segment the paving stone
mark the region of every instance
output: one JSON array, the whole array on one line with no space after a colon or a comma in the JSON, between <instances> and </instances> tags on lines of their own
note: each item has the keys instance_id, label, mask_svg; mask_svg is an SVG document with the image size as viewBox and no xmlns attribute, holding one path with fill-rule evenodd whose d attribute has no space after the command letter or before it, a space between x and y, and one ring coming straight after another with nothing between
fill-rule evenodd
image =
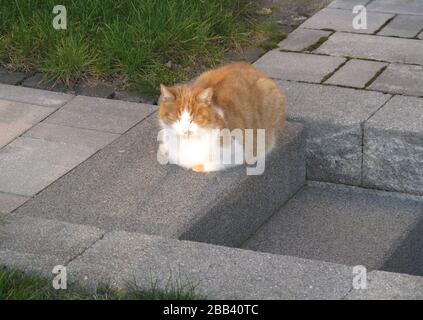
<instances>
[{"instance_id":1,"label":"paving stone","mask_svg":"<svg viewBox=\"0 0 423 320\"><path fill-rule=\"evenodd\" d=\"M363 176L363 184L369 187L418 194L423 194L423 99L419 98L402 96L395 96L365 124Z\"/></svg>"},{"instance_id":2,"label":"paving stone","mask_svg":"<svg viewBox=\"0 0 423 320\"><path fill-rule=\"evenodd\" d=\"M23 87L0 84L0 99L16 101L30 104L34 104L44 106L58 108L60 107L73 98L73 96L67 94L35 89Z\"/></svg>"},{"instance_id":3,"label":"paving stone","mask_svg":"<svg viewBox=\"0 0 423 320\"><path fill-rule=\"evenodd\" d=\"M26 79L22 84L23 86L38 89L43 89L51 91L64 92L67 90L66 86L60 83L57 83L48 79L47 75L42 73L37 73L32 76Z\"/></svg>"},{"instance_id":4,"label":"paving stone","mask_svg":"<svg viewBox=\"0 0 423 320\"><path fill-rule=\"evenodd\" d=\"M266 73L271 77L277 79L314 82L320 82L324 77L332 72L346 60L345 58L323 56L303 53L280 52L279 50L272 50L258 60L254 65Z\"/></svg>"},{"instance_id":5,"label":"paving stone","mask_svg":"<svg viewBox=\"0 0 423 320\"><path fill-rule=\"evenodd\" d=\"M417 226L412 230L406 234L405 239L402 241L380 269L384 271L404 273L411 275L416 275L423 276L423 237L421 236L423 233L423 219L421 219Z\"/></svg>"},{"instance_id":6,"label":"paving stone","mask_svg":"<svg viewBox=\"0 0 423 320\"><path fill-rule=\"evenodd\" d=\"M371 61L353 59L349 61L342 67L332 76L324 83L330 84L346 86L360 88L364 88L369 81L384 67L388 65L386 63Z\"/></svg>"},{"instance_id":7,"label":"paving stone","mask_svg":"<svg viewBox=\"0 0 423 320\"><path fill-rule=\"evenodd\" d=\"M383 26L387 21L394 16L390 14L367 12L367 29L354 29L353 25L353 21L356 15L350 10L325 8L320 11L304 22L301 26L302 28L319 29L326 29L340 31L359 33L365 33L372 34Z\"/></svg>"},{"instance_id":8,"label":"paving stone","mask_svg":"<svg viewBox=\"0 0 423 320\"><path fill-rule=\"evenodd\" d=\"M367 7L368 11L373 11L388 12L398 14L423 15L423 3L419 0L409 0L405 1L391 0L373 0Z\"/></svg>"},{"instance_id":9,"label":"paving stone","mask_svg":"<svg viewBox=\"0 0 423 320\"><path fill-rule=\"evenodd\" d=\"M78 96L69 103L63 107L45 121L47 123L101 131L119 134L123 133L155 111L157 107L150 105L126 102L114 100L82 96Z\"/></svg>"},{"instance_id":10,"label":"paving stone","mask_svg":"<svg viewBox=\"0 0 423 320\"><path fill-rule=\"evenodd\" d=\"M423 66L408 65L398 64L391 64L369 87L369 89L402 94L419 96L423 96Z\"/></svg>"},{"instance_id":11,"label":"paving stone","mask_svg":"<svg viewBox=\"0 0 423 320\"><path fill-rule=\"evenodd\" d=\"M279 206L302 186L305 180L304 151L305 140L301 125L289 123L278 146L266 159L265 174L249 177L244 166L235 167L225 171L206 174L198 174L173 165L161 165L157 160L157 135L160 130L156 115L143 121L121 137L44 190L17 211L25 215L57 219L74 223L98 226L107 230L123 230L234 246L239 244L270 216Z\"/></svg>"},{"instance_id":12,"label":"paving stone","mask_svg":"<svg viewBox=\"0 0 423 320\"><path fill-rule=\"evenodd\" d=\"M423 42L419 40L377 36L373 35L354 34L348 33L337 32L330 37L326 42L315 51L316 53L327 54L337 56L344 56L385 61L392 62L423 65Z\"/></svg>"},{"instance_id":13,"label":"paving stone","mask_svg":"<svg viewBox=\"0 0 423 320\"><path fill-rule=\"evenodd\" d=\"M6 214L11 212L28 200L29 198L17 195L4 193L0 192L0 214Z\"/></svg>"},{"instance_id":14,"label":"paving stone","mask_svg":"<svg viewBox=\"0 0 423 320\"><path fill-rule=\"evenodd\" d=\"M319 42L323 38L328 37L331 33L330 31L318 30L299 28L294 31L288 35L288 37L279 44L280 49L284 50L293 51L302 51L314 45Z\"/></svg>"},{"instance_id":15,"label":"paving stone","mask_svg":"<svg viewBox=\"0 0 423 320\"><path fill-rule=\"evenodd\" d=\"M328 7L329 8L348 9L352 10L355 7L353 6L361 5L365 6L372 0L336 0L330 3Z\"/></svg>"},{"instance_id":16,"label":"paving stone","mask_svg":"<svg viewBox=\"0 0 423 320\"><path fill-rule=\"evenodd\" d=\"M373 271L368 274L368 285L367 289L361 290L352 290L346 297L347 300L423 300L423 277L409 276L411 275L377 271Z\"/></svg>"},{"instance_id":17,"label":"paving stone","mask_svg":"<svg viewBox=\"0 0 423 320\"><path fill-rule=\"evenodd\" d=\"M48 256L55 256L63 265L80 254L104 235L104 231L97 228L80 225L74 225L67 223L51 220L27 217L21 217L9 216L0 228L0 250L6 250L29 254Z\"/></svg>"},{"instance_id":18,"label":"paving stone","mask_svg":"<svg viewBox=\"0 0 423 320\"><path fill-rule=\"evenodd\" d=\"M287 110L289 119L303 123L307 131L307 179L358 185L361 183L362 144L362 124L388 100L390 96L379 93L353 89L313 84L308 84L289 82L279 82L287 97Z\"/></svg>"},{"instance_id":19,"label":"paving stone","mask_svg":"<svg viewBox=\"0 0 423 320\"><path fill-rule=\"evenodd\" d=\"M112 98L115 92L115 88L112 86L108 84L100 82L99 82L92 86L87 84L85 84L77 88L77 90L78 94L86 96L98 97L103 98Z\"/></svg>"},{"instance_id":20,"label":"paving stone","mask_svg":"<svg viewBox=\"0 0 423 320\"><path fill-rule=\"evenodd\" d=\"M54 112L54 108L43 107L11 101L4 100L0 100L0 148L4 146L23 133L37 123L47 117L50 113Z\"/></svg>"},{"instance_id":21,"label":"paving stone","mask_svg":"<svg viewBox=\"0 0 423 320\"><path fill-rule=\"evenodd\" d=\"M140 286L149 288L153 282L162 288L176 280L181 285L194 285L197 295L214 299L340 299L350 290L352 273L351 267L302 259L293 257L274 255L186 241L182 241L126 232L111 232L80 256L69 264L67 271L70 279L76 279L87 286L93 286L99 282L109 283L113 286L122 287L129 281L134 281Z\"/></svg>"},{"instance_id":22,"label":"paving stone","mask_svg":"<svg viewBox=\"0 0 423 320\"><path fill-rule=\"evenodd\" d=\"M392 36L407 38L412 38L416 37L423 28L423 16L402 15L398 15L385 27L377 35Z\"/></svg>"},{"instance_id":23,"label":"paving stone","mask_svg":"<svg viewBox=\"0 0 423 320\"><path fill-rule=\"evenodd\" d=\"M418 38L423 40L423 32L421 32L418 37Z\"/></svg>"},{"instance_id":24,"label":"paving stone","mask_svg":"<svg viewBox=\"0 0 423 320\"><path fill-rule=\"evenodd\" d=\"M27 77L29 75L23 72L12 72L7 70L7 69L0 67L0 83L11 85L15 85L21 82Z\"/></svg>"},{"instance_id":25,"label":"paving stone","mask_svg":"<svg viewBox=\"0 0 423 320\"><path fill-rule=\"evenodd\" d=\"M67 144L72 144L84 146L91 148L95 151L99 150L119 137L119 135L99 131L76 128L46 123L42 122L32 128L23 135L27 137L57 142L63 142Z\"/></svg>"},{"instance_id":26,"label":"paving stone","mask_svg":"<svg viewBox=\"0 0 423 320\"><path fill-rule=\"evenodd\" d=\"M344 264L353 266L358 265L364 265L368 270L379 269L406 234L416 226L419 221L423 219L423 198L419 201L412 199L404 199L400 196L385 192L379 192L353 187L341 187L334 185L312 183L294 196L250 239L246 243L243 248L251 250Z\"/></svg>"},{"instance_id":27,"label":"paving stone","mask_svg":"<svg viewBox=\"0 0 423 320\"><path fill-rule=\"evenodd\" d=\"M83 146L72 144L22 137L15 140L5 147L0 150L0 191L8 193L12 193L25 196L32 196L47 186L93 154L95 150Z\"/></svg>"}]
</instances>

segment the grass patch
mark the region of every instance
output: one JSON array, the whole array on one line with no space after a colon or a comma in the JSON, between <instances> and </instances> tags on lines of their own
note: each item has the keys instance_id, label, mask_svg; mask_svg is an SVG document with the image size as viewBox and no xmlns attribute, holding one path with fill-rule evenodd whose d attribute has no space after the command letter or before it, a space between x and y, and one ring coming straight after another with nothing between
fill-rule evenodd
<instances>
[{"instance_id":1,"label":"grass patch","mask_svg":"<svg viewBox=\"0 0 423 320\"><path fill-rule=\"evenodd\" d=\"M89 77L100 78L117 77L124 80L126 86L147 93L156 92L159 83L164 82L168 84L188 79L201 66L212 67L221 60L227 51L246 43L254 29L251 16L252 6L249 0L101 0L64 0L59 3L67 8L67 30L55 30L51 24L55 15L51 12L58 1L54 0L34 1L30 0L0 0L0 63L11 69L25 71L46 71L51 79L61 81L67 84ZM172 67L168 68L170 60Z\"/></svg>"},{"instance_id":2,"label":"grass patch","mask_svg":"<svg viewBox=\"0 0 423 320\"><path fill-rule=\"evenodd\" d=\"M188 284L183 285L180 281L174 281L170 278L164 287L160 287L157 282L153 282L150 287L144 288L137 285L134 282L128 283L127 287L122 290L113 290L110 286L103 284L98 287L95 294L87 293L80 289L73 287L66 290L54 290L50 281L37 275L29 275L16 270L12 270L0 269L0 300L185 300L204 299L204 297L199 297L195 292L195 286Z\"/></svg>"}]
</instances>

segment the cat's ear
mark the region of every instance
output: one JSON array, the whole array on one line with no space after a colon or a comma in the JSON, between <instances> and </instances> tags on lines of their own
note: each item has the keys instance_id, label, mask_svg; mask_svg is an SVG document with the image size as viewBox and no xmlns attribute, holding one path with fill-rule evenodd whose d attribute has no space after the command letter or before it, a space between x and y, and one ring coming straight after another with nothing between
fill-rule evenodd
<instances>
[{"instance_id":1,"label":"cat's ear","mask_svg":"<svg viewBox=\"0 0 423 320\"><path fill-rule=\"evenodd\" d=\"M206 104L209 105L211 104L213 96L213 88L210 87L200 92L197 97L198 101Z\"/></svg>"},{"instance_id":2,"label":"cat's ear","mask_svg":"<svg viewBox=\"0 0 423 320\"><path fill-rule=\"evenodd\" d=\"M171 92L171 89L162 84L160 85L161 93L160 99L163 101L171 101L175 99L175 95Z\"/></svg>"}]
</instances>

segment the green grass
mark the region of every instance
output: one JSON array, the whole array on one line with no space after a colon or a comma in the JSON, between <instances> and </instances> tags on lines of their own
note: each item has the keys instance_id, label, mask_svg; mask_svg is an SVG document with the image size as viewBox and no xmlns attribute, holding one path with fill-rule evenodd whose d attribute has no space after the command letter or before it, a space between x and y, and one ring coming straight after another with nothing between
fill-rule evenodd
<instances>
[{"instance_id":1,"label":"green grass","mask_svg":"<svg viewBox=\"0 0 423 320\"><path fill-rule=\"evenodd\" d=\"M211 67L223 59L225 53L247 42L255 28L251 16L252 9L251 0L89 0L64 0L59 3L67 8L67 30L55 30L52 25L54 6L58 4L56 0L0 0L0 64L15 70L47 72L50 78L69 84L85 78L117 78L123 81L127 87L144 92L156 92L159 82L170 84L190 78L202 66Z\"/></svg>"},{"instance_id":2,"label":"green grass","mask_svg":"<svg viewBox=\"0 0 423 320\"><path fill-rule=\"evenodd\" d=\"M205 299L195 294L195 286L188 284L183 284L179 281L175 281L171 279L162 287L158 285L158 282L152 282L151 285L145 288L137 285L133 282L129 283L126 288L118 291L113 289L107 285L100 285L97 289L95 294L83 292L84 290L73 287L66 290L54 290L51 282L37 275L28 275L16 270L12 270L0 269L0 300L184 300Z\"/></svg>"}]
</instances>

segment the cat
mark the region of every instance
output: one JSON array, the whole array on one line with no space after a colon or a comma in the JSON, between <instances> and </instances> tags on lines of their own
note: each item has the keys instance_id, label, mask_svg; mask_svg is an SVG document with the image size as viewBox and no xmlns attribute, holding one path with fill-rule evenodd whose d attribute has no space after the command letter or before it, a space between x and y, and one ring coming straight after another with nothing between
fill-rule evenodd
<instances>
[{"instance_id":1,"label":"cat","mask_svg":"<svg viewBox=\"0 0 423 320\"><path fill-rule=\"evenodd\" d=\"M247 153L242 147L242 139L235 139L236 147L222 141L219 135L219 130L223 129L227 131L253 129L254 140L256 140L258 129L265 129L265 154L269 153L276 143L277 132L284 126L286 119L285 98L277 84L263 73L248 63L233 63L204 73L191 83L170 87L161 84L161 91L159 113L159 119L162 127L172 139L162 142L159 148L159 152L167 157L169 161L187 169L197 172L208 172L222 170L234 164L225 164L221 161L211 161L210 152L211 148L219 148L223 152L228 150L236 153L237 158L239 152ZM257 154L257 150L255 146L248 154L253 155ZM245 159L250 165L252 159Z\"/></svg>"}]
</instances>

